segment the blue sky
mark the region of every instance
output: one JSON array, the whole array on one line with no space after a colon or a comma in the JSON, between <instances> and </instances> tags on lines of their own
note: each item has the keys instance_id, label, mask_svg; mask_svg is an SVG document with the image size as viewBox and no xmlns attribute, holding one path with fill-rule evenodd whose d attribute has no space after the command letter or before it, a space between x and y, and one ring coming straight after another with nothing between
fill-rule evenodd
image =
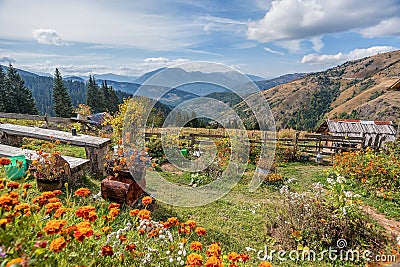
<instances>
[{"instance_id":1,"label":"blue sky","mask_svg":"<svg viewBox=\"0 0 400 267\"><path fill-rule=\"evenodd\" d=\"M273 1L251 0L246 1L190 0L148 0L144 1L126 0L72 0L68 1L48 0L25 1L21 0L0 0L0 64L12 63L16 67L40 73L53 73L57 66L64 76L110 73L137 76L154 69L171 66L182 62L207 61L222 63L244 72L269 78L287 73L323 70L347 61L400 48L400 0L277 0Z\"/></svg>"}]
</instances>

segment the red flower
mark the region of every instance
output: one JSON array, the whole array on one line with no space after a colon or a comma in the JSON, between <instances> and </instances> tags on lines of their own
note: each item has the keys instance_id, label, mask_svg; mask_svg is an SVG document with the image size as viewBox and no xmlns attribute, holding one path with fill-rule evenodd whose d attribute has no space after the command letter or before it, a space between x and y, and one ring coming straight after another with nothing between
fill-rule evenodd
<instances>
[{"instance_id":1,"label":"red flower","mask_svg":"<svg viewBox=\"0 0 400 267\"><path fill-rule=\"evenodd\" d=\"M105 245L107 246L103 246L102 249L102 255L103 257L108 256L113 256L114 254L113 250L111 246Z\"/></svg>"},{"instance_id":2,"label":"red flower","mask_svg":"<svg viewBox=\"0 0 400 267\"><path fill-rule=\"evenodd\" d=\"M1 159L0 157L0 165L9 165L11 162L11 160L7 158L2 157Z\"/></svg>"}]
</instances>

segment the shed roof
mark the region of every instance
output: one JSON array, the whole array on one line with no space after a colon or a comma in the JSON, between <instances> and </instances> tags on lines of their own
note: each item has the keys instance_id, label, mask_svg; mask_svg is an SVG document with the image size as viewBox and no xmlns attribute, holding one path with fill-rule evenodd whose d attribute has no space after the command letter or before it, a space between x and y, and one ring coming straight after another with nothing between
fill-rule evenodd
<instances>
[{"instance_id":1,"label":"shed roof","mask_svg":"<svg viewBox=\"0 0 400 267\"><path fill-rule=\"evenodd\" d=\"M327 132L341 134L345 133L349 136L355 135L359 135L363 133L375 134L394 135L397 133L391 121L375 121L353 120L331 119L327 119L318 129L317 132Z\"/></svg>"},{"instance_id":2,"label":"shed roof","mask_svg":"<svg viewBox=\"0 0 400 267\"><path fill-rule=\"evenodd\" d=\"M400 91L400 79L398 80L394 83L394 84L389 87L389 90Z\"/></svg>"}]
</instances>

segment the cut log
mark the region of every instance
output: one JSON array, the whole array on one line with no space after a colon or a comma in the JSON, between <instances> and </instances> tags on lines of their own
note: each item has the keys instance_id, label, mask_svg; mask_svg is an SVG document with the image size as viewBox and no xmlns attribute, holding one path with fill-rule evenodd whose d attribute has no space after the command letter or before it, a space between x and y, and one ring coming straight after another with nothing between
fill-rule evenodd
<instances>
[{"instance_id":1,"label":"cut log","mask_svg":"<svg viewBox=\"0 0 400 267\"><path fill-rule=\"evenodd\" d=\"M143 179L137 183L133 180L128 178L122 178L114 177L110 176L101 182L101 193L103 198L112 201L114 201L121 204L125 203L132 206L137 202L144 191L143 189L146 185L145 183L145 179Z\"/></svg>"}]
</instances>

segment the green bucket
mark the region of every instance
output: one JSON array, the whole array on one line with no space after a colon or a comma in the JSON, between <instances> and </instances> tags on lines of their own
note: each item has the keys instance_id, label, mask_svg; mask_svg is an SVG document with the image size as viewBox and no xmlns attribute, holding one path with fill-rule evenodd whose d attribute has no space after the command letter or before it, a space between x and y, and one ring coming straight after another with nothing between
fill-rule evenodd
<instances>
[{"instance_id":1,"label":"green bucket","mask_svg":"<svg viewBox=\"0 0 400 267\"><path fill-rule=\"evenodd\" d=\"M27 168L27 164L27 163L24 155L19 156L8 157L11 161L10 165L5 166L5 172L7 177L11 179L18 179L26 176Z\"/></svg>"},{"instance_id":2,"label":"green bucket","mask_svg":"<svg viewBox=\"0 0 400 267\"><path fill-rule=\"evenodd\" d=\"M186 149L182 149L181 148L180 153L184 156L188 155L188 150Z\"/></svg>"}]
</instances>

